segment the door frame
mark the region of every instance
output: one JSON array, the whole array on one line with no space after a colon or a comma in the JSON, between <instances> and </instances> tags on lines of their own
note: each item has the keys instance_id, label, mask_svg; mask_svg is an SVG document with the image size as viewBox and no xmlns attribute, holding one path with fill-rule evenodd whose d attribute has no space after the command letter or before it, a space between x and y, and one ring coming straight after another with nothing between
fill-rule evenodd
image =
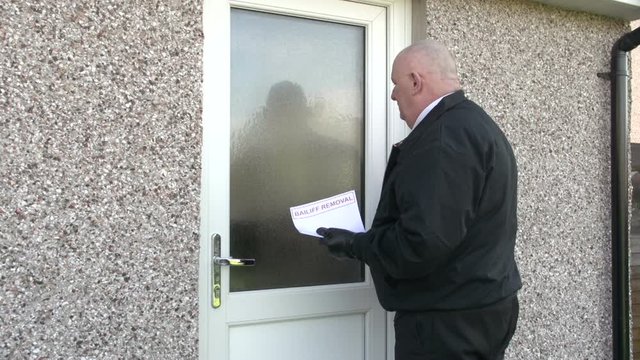
<instances>
[{"instance_id":1,"label":"door frame","mask_svg":"<svg viewBox=\"0 0 640 360\"><path fill-rule=\"evenodd\" d=\"M228 194L215 193L209 190L228 183L228 179L215 176L215 171L210 160L212 144L210 140L212 132L221 130L229 133L229 121L220 121L213 123L215 118L220 119L230 118L230 108L210 110L207 105L212 99L229 98L228 89L221 89L217 84L230 84L230 73L223 80L213 70L217 67L230 68L230 56L221 56L219 50L207 45L206 37L215 34L229 34L229 21L217 21L216 14L220 11L227 11L234 1L218 0L203 0L203 31L205 39L203 48L202 121L203 122L201 190L200 227L200 245L198 285L198 307L199 311L198 328L198 348L199 358L206 359L212 358L215 351L205 344L213 332L208 317L212 310L210 298L211 261L210 256L210 229L207 223L213 214L214 204L228 202ZM392 87L390 76L392 63L396 54L411 42L412 28L411 0L366 0L360 1L344 0L385 7L387 14L387 56L386 95L387 131L385 149L388 157L393 144L404 138L409 133L406 125L400 118L396 104L389 98ZM387 359L393 359L394 338L393 333L393 314L389 313L387 317ZM226 49L230 49L230 39L228 35L225 39L217 38L216 43ZM212 119L211 115L214 110L216 116Z\"/></svg>"}]
</instances>

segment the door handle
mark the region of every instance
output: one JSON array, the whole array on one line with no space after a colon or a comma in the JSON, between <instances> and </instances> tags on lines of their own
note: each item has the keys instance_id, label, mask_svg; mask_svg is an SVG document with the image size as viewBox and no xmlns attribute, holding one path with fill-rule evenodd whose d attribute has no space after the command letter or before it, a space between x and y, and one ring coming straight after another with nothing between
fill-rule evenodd
<instances>
[{"instance_id":1,"label":"door handle","mask_svg":"<svg viewBox=\"0 0 640 360\"><path fill-rule=\"evenodd\" d=\"M238 259L226 257L218 257L214 256L213 261L215 265L226 266L254 266L255 264L255 259Z\"/></svg>"},{"instance_id":2,"label":"door handle","mask_svg":"<svg viewBox=\"0 0 640 360\"><path fill-rule=\"evenodd\" d=\"M221 252L220 247L221 237L218 233L211 236L211 247L212 265L211 263L212 272L211 276L212 280L212 306L215 310L221 306L221 266L255 266L255 259L237 259L229 257L221 257Z\"/></svg>"}]
</instances>

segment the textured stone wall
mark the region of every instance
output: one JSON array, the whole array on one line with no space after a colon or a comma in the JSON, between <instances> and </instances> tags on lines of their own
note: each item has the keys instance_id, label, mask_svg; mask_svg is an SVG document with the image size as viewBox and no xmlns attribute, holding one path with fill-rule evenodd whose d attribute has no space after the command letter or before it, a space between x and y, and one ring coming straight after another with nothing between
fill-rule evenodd
<instances>
[{"instance_id":1,"label":"textured stone wall","mask_svg":"<svg viewBox=\"0 0 640 360\"><path fill-rule=\"evenodd\" d=\"M0 335L0 359L184 359L197 357L197 283L201 124L201 5L200 1L110 0L40 1L0 0Z\"/></svg>"},{"instance_id":2,"label":"textured stone wall","mask_svg":"<svg viewBox=\"0 0 640 360\"><path fill-rule=\"evenodd\" d=\"M470 97L482 105L492 114L511 140L519 163L519 232L517 255L524 283L521 293L521 315L518 329L509 352L508 359L609 359L612 355L610 213L610 83L596 76L598 72L609 72L610 50L614 41L628 30L628 24L608 18L562 10L532 2L513 0L426 0L426 36L442 40L452 48L458 60L464 85Z\"/></svg>"}]
</instances>

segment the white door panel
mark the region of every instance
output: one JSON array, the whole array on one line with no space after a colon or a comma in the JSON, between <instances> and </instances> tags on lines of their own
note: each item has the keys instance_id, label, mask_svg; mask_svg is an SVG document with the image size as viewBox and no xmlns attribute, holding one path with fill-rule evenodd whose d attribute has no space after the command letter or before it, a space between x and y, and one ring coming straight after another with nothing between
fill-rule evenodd
<instances>
[{"instance_id":1,"label":"white door panel","mask_svg":"<svg viewBox=\"0 0 640 360\"><path fill-rule=\"evenodd\" d=\"M351 360L364 359L366 318L365 314L349 314L349 315L315 318L298 321L277 322L254 325L246 325L230 326L230 359L235 360L258 359L270 359L339 360ZM253 339L250 346L247 346L247 339Z\"/></svg>"}]
</instances>

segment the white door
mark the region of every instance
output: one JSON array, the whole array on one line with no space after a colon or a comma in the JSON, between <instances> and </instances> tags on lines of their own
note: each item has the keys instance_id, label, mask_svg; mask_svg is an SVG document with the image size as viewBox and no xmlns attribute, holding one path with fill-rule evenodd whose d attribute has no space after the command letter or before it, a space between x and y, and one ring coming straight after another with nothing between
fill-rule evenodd
<instances>
[{"instance_id":1,"label":"white door","mask_svg":"<svg viewBox=\"0 0 640 360\"><path fill-rule=\"evenodd\" d=\"M289 207L355 189L366 226L371 223L376 207L385 166L389 141L393 141L396 124L389 125L390 110L388 101L389 29L393 1L383 1L378 5L336 0L268 0L236 1L204 0L202 203L201 212L199 358L220 360L275 359L283 360L304 359L386 359L388 350L386 313L379 306L367 267L357 261L342 261L332 258L316 238L297 234L289 216ZM255 266L213 266L213 255L228 258L255 259Z\"/></svg>"}]
</instances>

